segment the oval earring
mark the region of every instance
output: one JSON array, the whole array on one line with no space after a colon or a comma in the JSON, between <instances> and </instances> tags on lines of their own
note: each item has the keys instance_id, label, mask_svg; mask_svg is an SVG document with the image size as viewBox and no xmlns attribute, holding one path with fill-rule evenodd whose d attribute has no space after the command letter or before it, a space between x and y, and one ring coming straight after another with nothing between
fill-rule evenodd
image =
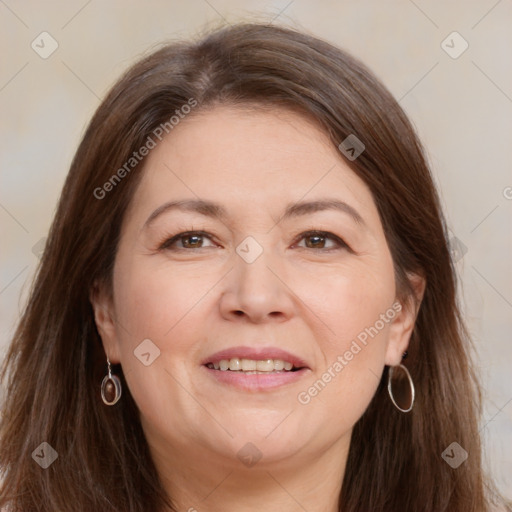
<instances>
[{"instance_id":1,"label":"oval earring","mask_svg":"<svg viewBox=\"0 0 512 512\"><path fill-rule=\"evenodd\" d=\"M107 405L112 406L116 404L121 397L122 393L122 388L120 380L117 376L112 374L111 369L111 364L107 356L108 374L104 378L101 385L101 395L103 402Z\"/></svg>"},{"instance_id":2,"label":"oval earring","mask_svg":"<svg viewBox=\"0 0 512 512\"><path fill-rule=\"evenodd\" d=\"M388 373L388 393L394 406L401 412L406 413L412 410L415 398L415 388L410 374L407 368L404 365L400 364L399 365L390 367ZM398 392L395 397L392 384L393 374L396 369L400 369L405 375L409 384L409 390L404 393L403 389ZM401 377L395 377L396 380L403 380L403 376Z\"/></svg>"}]
</instances>

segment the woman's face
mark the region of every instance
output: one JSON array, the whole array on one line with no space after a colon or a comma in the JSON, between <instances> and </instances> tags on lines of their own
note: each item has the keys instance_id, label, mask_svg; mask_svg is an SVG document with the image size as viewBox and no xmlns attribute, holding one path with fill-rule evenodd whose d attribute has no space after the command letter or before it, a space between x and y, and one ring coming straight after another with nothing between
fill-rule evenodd
<instances>
[{"instance_id":1,"label":"woman's face","mask_svg":"<svg viewBox=\"0 0 512 512\"><path fill-rule=\"evenodd\" d=\"M375 392L385 364L398 365L409 338L413 317L397 300L392 259L372 195L320 129L300 115L283 110L253 110L219 107L183 120L147 156L142 180L125 217L114 270L114 291L112 303L103 294L94 299L97 324L111 362L121 363L129 388L140 412L143 427L155 456L185 453L190 460L214 455L232 465L260 458L259 465L306 461L334 447L347 451L352 427L362 415ZM287 371L291 364L300 370ZM258 367L263 373L249 373Z\"/></svg>"}]
</instances>

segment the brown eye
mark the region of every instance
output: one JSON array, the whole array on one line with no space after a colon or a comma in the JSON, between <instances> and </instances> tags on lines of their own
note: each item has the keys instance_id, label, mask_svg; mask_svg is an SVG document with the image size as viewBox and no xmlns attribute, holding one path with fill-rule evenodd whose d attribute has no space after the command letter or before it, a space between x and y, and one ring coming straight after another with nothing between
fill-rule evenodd
<instances>
[{"instance_id":1,"label":"brown eye","mask_svg":"<svg viewBox=\"0 0 512 512\"><path fill-rule=\"evenodd\" d=\"M314 231L303 233L300 237L298 246L310 249L322 249L327 251L333 249L348 248L347 244L341 239L332 233L324 232L318 232ZM304 245L301 244L304 239Z\"/></svg>"},{"instance_id":2,"label":"brown eye","mask_svg":"<svg viewBox=\"0 0 512 512\"><path fill-rule=\"evenodd\" d=\"M305 236L306 243L306 247L311 248L323 248L325 247L326 237L319 235L311 235L306 237Z\"/></svg>"},{"instance_id":3,"label":"brown eye","mask_svg":"<svg viewBox=\"0 0 512 512\"><path fill-rule=\"evenodd\" d=\"M211 240L211 237L205 233L199 232L182 232L165 240L159 247L162 250L199 249L209 247L213 247L214 245ZM207 241L209 245L204 245Z\"/></svg>"},{"instance_id":4,"label":"brown eye","mask_svg":"<svg viewBox=\"0 0 512 512\"><path fill-rule=\"evenodd\" d=\"M180 238L183 247L186 248L197 248L202 246L203 238L201 235L189 235Z\"/></svg>"}]
</instances>

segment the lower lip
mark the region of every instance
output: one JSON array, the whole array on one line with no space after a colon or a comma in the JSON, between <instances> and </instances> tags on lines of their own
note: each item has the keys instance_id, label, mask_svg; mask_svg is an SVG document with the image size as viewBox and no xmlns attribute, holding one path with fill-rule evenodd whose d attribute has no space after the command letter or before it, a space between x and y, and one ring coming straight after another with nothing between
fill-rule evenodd
<instances>
[{"instance_id":1,"label":"lower lip","mask_svg":"<svg viewBox=\"0 0 512 512\"><path fill-rule=\"evenodd\" d=\"M274 389L289 384L296 382L310 372L309 368L305 368L295 371L290 371L278 373L258 374L247 374L240 372L215 370L203 365L202 368L208 372L208 374L218 381L224 384L235 387L241 390L250 391L262 391Z\"/></svg>"}]
</instances>

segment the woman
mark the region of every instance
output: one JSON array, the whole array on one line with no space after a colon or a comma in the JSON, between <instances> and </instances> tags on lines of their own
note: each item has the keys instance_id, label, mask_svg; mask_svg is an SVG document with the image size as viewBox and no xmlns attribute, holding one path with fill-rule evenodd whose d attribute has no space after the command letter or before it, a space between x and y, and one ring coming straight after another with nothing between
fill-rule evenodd
<instances>
[{"instance_id":1,"label":"woman","mask_svg":"<svg viewBox=\"0 0 512 512\"><path fill-rule=\"evenodd\" d=\"M446 231L436 192L416 134L396 101L361 63L323 41L285 28L244 24L213 32L198 42L171 44L141 60L120 79L97 110L72 163L33 289L5 362L3 377L9 376L0 440L0 465L3 471L0 505L11 504L12 510L77 511L257 510L467 512L488 510L497 499L482 473L478 428L479 394L468 353L468 340L456 305L454 276L446 241Z\"/></svg>"}]
</instances>

